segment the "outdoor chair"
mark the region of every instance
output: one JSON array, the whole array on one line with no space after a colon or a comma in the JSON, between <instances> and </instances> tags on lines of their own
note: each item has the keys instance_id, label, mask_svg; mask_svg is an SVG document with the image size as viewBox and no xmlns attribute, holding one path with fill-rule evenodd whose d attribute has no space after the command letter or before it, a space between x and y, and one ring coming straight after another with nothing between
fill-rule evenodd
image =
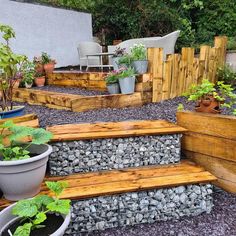
<instances>
[{"instance_id":1,"label":"outdoor chair","mask_svg":"<svg viewBox=\"0 0 236 236\"><path fill-rule=\"evenodd\" d=\"M94 56L95 57L91 56L87 59L87 55L91 54L102 53L102 46L95 42L82 42L78 44L78 49L77 47L79 59L80 70L82 70L82 66L88 66L88 64L91 65L96 65L99 67L100 64L101 66L101 62L99 58L100 57Z\"/></svg>"}]
</instances>

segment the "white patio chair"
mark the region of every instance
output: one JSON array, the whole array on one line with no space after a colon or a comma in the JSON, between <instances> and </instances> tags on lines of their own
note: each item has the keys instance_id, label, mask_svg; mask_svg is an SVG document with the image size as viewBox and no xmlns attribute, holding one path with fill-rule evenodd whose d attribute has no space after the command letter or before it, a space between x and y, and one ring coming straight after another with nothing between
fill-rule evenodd
<instances>
[{"instance_id":1,"label":"white patio chair","mask_svg":"<svg viewBox=\"0 0 236 236\"><path fill-rule=\"evenodd\" d=\"M77 49L78 51L79 60L80 70L82 70L82 66L94 65L101 65L101 63L99 59L99 57L95 56L94 57L90 56L87 62L87 58L86 55L100 53L102 53L102 46L95 42L80 42Z\"/></svg>"}]
</instances>

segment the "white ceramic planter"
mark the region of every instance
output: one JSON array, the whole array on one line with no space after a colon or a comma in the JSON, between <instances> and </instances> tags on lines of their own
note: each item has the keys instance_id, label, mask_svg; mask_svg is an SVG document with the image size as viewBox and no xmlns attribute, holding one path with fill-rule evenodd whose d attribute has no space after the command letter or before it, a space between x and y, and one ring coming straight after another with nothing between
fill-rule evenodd
<instances>
[{"instance_id":1,"label":"white ceramic planter","mask_svg":"<svg viewBox=\"0 0 236 236\"><path fill-rule=\"evenodd\" d=\"M13 161L0 161L0 188L3 193L4 197L9 200L13 200L14 201L35 196L40 190L40 186L44 178L46 170L47 160L48 162L48 157L52 151L52 146L45 144L40 145L36 145L32 144L28 150L32 153L39 154L35 156L28 159Z\"/></svg>"},{"instance_id":2,"label":"white ceramic planter","mask_svg":"<svg viewBox=\"0 0 236 236\"><path fill-rule=\"evenodd\" d=\"M19 218L19 217L12 215L11 210L12 212L12 209L15 205L16 203L9 206L0 212L0 235L9 225L12 222ZM62 225L61 225L59 229L49 236L63 236L65 231L67 228L70 222L71 216L71 212L68 212L70 213L66 215L62 215L64 219L64 221Z\"/></svg>"}]
</instances>

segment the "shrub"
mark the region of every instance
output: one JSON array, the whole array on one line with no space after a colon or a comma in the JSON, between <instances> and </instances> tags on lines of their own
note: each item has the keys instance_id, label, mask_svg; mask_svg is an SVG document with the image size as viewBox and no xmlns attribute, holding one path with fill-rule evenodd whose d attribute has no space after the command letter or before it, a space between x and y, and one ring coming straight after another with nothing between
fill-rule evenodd
<instances>
[{"instance_id":1,"label":"shrub","mask_svg":"<svg viewBox=\"0 0 236 236\"><path fill-rule=\"evenodd\" d=\"M228 84L230 84L234 86L235 84L236 86L236 72L234 72L232 68L231 69L230 65L225 64L224 66L218 68L217 70L217 74L218 80L223 81Z\"/></svg>"},{"instance_id":2,"label":"shrub","mask_svg":"<svg viewBox=\"0 0 236 236\"><path fill-rule=\"evenodd\" d=\"M131 49L131 57L133 61L142 60L146 60L147 56L147 52L146 47L142 44L134 44L133 48L132 46Z\"/></svg>"}]
</instances>

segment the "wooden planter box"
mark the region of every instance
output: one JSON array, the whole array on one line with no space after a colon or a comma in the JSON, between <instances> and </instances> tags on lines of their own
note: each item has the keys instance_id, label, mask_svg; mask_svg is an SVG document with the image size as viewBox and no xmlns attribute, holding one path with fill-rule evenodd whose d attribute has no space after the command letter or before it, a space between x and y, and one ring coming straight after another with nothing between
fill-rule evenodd
<instances>
[{"instance_id":1,"label":"wooden planter box","mask_svg":"<svg viewBox=\"0 0 236 236\"><path fill-rule=\"evenodd\" d=\"M177 113L177 121L178 125L189 130L183 135L182 142L182 150L186 156L204 167L218 178L216 184L229 192L236 193L236 117L232 116L218 115L185 111Z\"/></svg>"}]
</instances>

